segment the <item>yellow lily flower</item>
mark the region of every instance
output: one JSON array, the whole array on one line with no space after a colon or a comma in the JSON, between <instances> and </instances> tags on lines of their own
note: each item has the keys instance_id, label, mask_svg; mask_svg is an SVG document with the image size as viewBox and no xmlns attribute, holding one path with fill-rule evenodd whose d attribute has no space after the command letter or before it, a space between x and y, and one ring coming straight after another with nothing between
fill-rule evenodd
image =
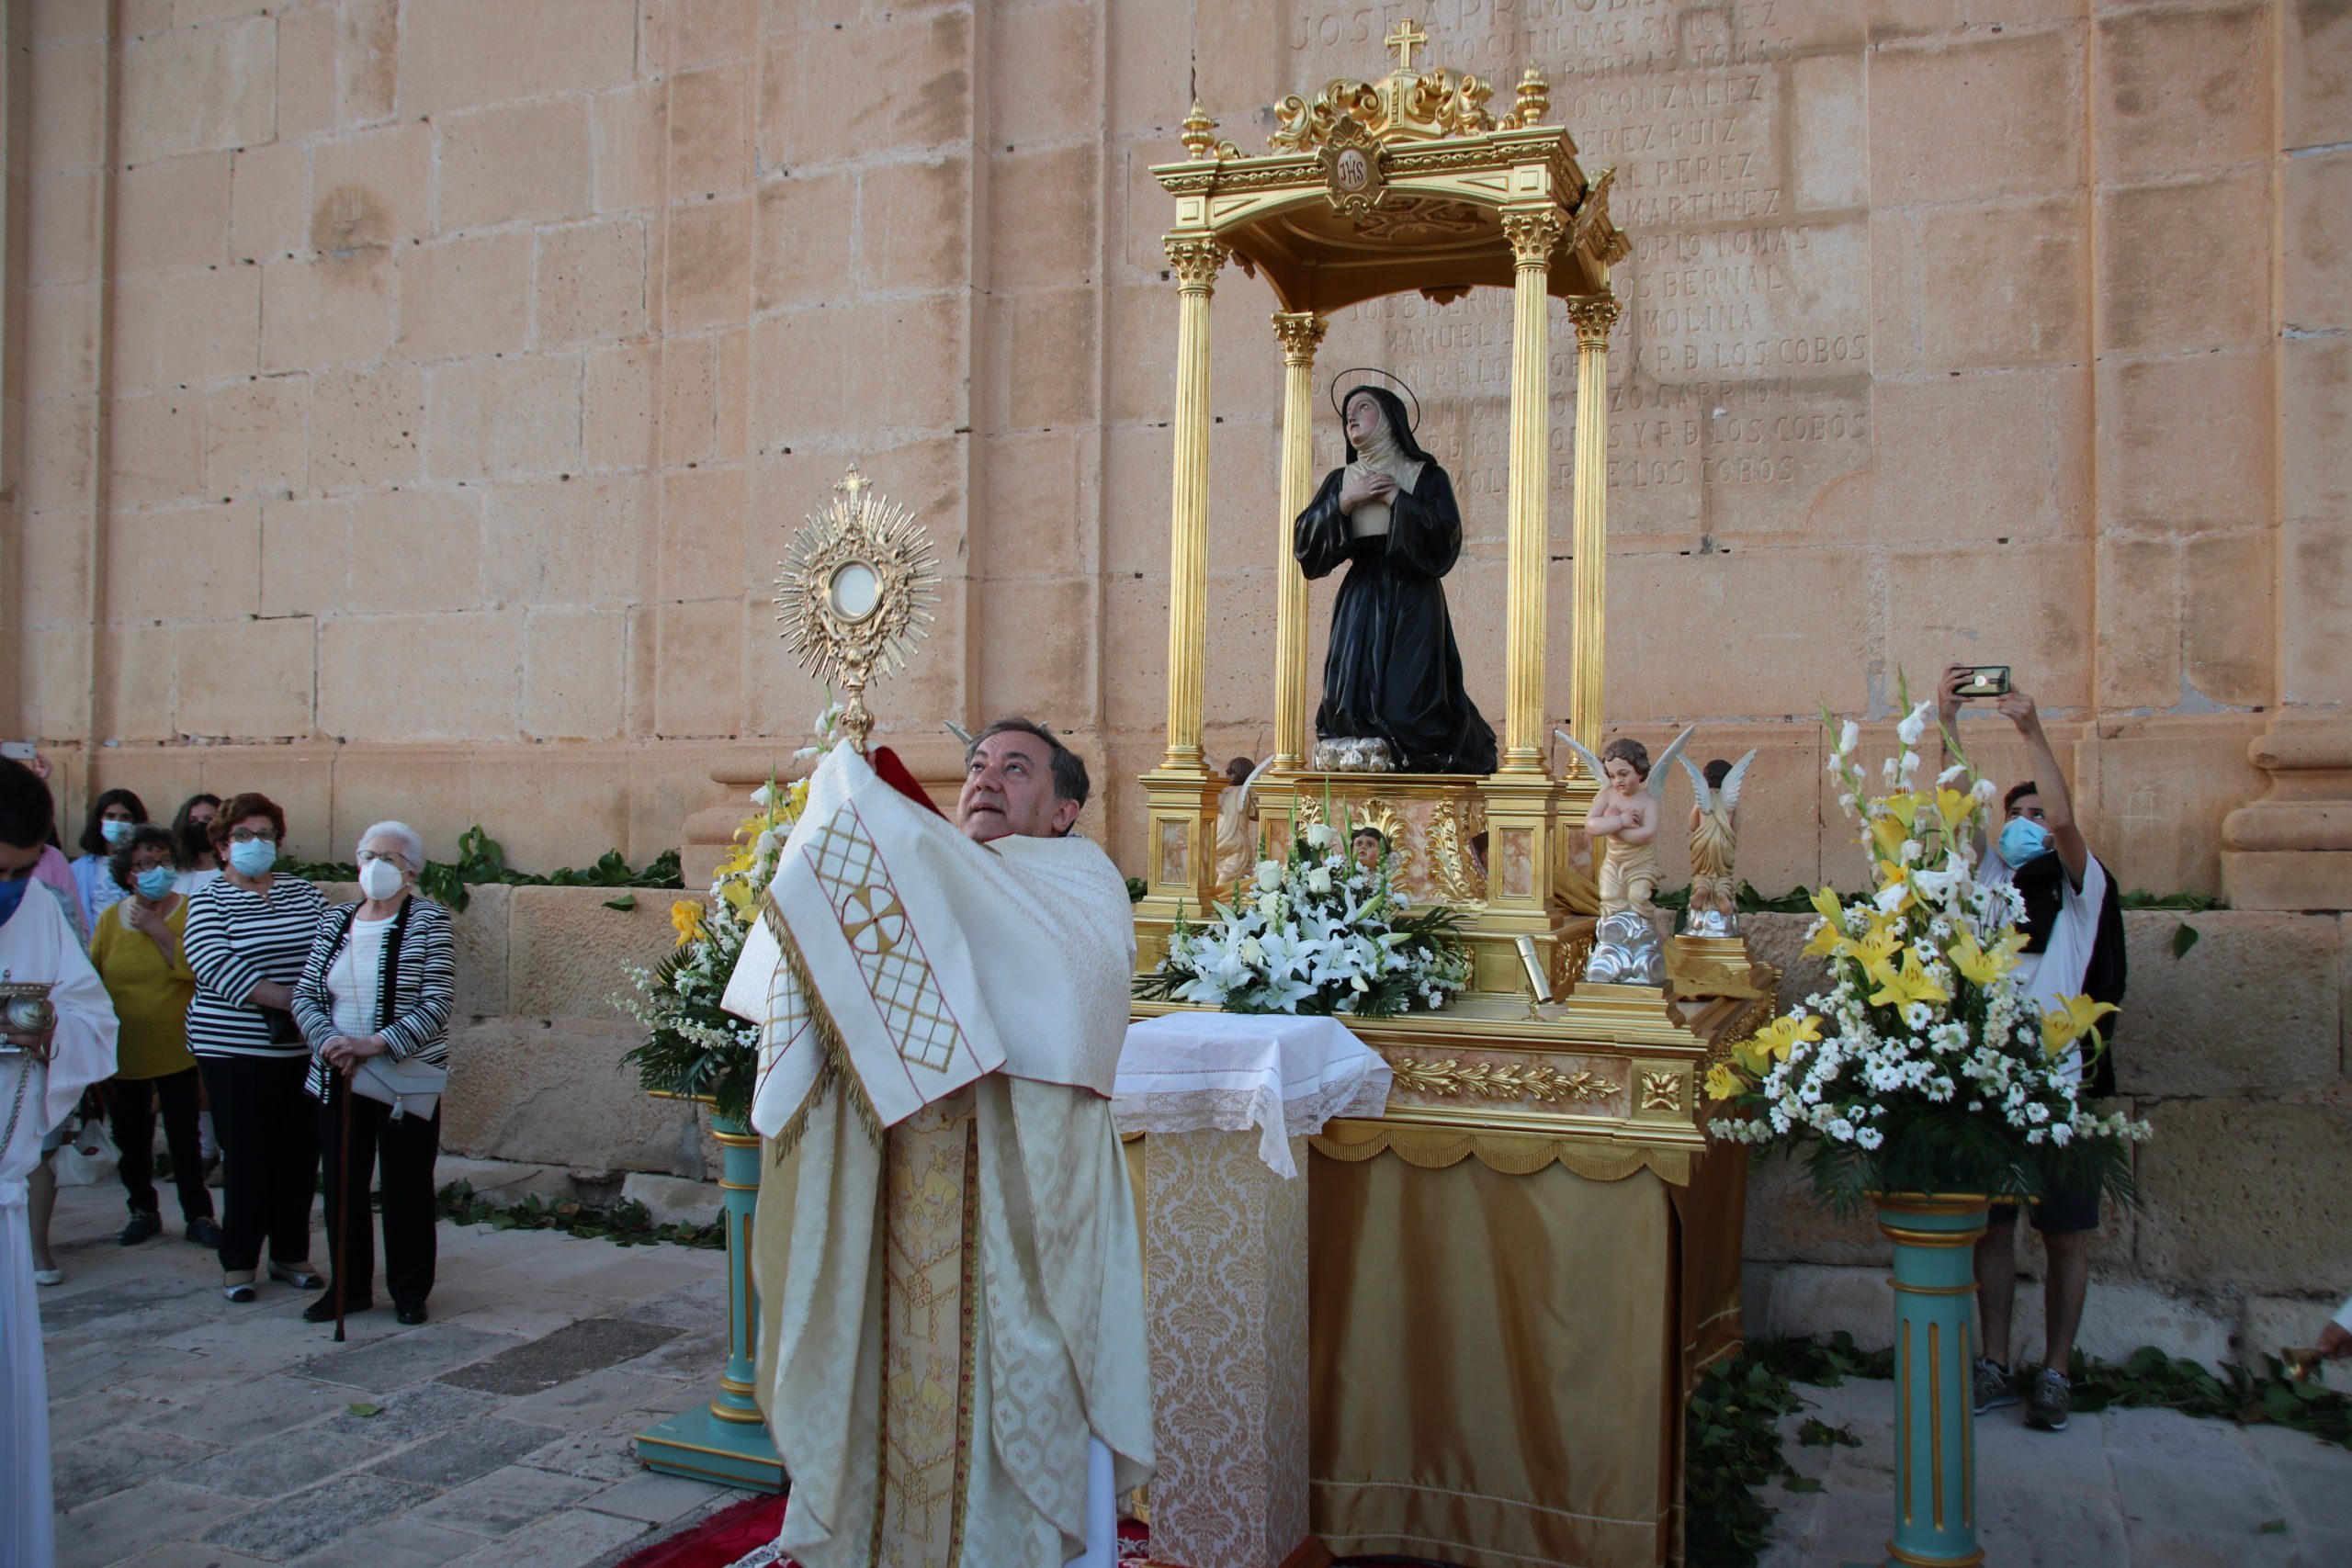
<instances>
[{"instance_id":1,"label":"yellow lily flower","mask_svg":"<svg viewBox=\"0 0 2352 1568\"><path fill-rule=\"evenodd\" d=\"M1814 931L1803 953L1809 957L1836 957L1845 951L1848 945L1842 924L1842 906L1835 891L1826 886L1816 889L1811 897L1812 907L1821 916L1823 923Z\"/></svg>"},{"instance_id":2,"label":"yellow lily flower","mask_svg":"<svg viewBox=\"0 0 2352 1568\"><path fill-rule=\"evenodd\" d=\"M1882 815L1871 822L1871 835L1879 861L1899 863L1901 845L1912 836L1908 817L1899 818Z\"/></svg>"},{"instance_id":3,"label":"yellow lily flower","mask_svg":"<svg viewBox=\"0 0 2352 1568\"><path fill-rule=\"evenodd\" d=\"M1811 907L1834 926L1841 925L1843 904L1838 895L1830 887L1823 886L1815 889L1811 896Z\"/></svg>"},{"instance_id":4,"label":"yellow lily flower","mask_svg":"<svg viewBox=\"0 0 2352 1568\"><path fill-rule=\"evenodd\" d=\"M2046 1013L2041 1020L2045 1055L2052 1059L2061 1055L2086 1033L2096 1034L2095 1024L2099 1018L2119 1010L2114 1004L2094 1001L2086 996L2072 995L2060 998L2057 1010Z\"/></svg>"},{"instance_id":5,"label":"yellow lily flower","mask_svg":"<svg viewBox=\"0 0 2352 1568\"><path fill-rule=\"evenodd\" d=\"M1966 791L1939 786L1936 791L1934 807L1947 832L1956 830L1973 816L1975 807L1973 796Z\"/></svg>"},{"instance_id":6,"label":"yellow lily flower","mask_svg":"<svg viewBox=\"0 0 2352 1568\"><path fill-rule=\"evenodd\" d=\"M1818 1043L1821 1038L1819 1019L1811 1016L1800 1017L1785 1015L1774 1020L1753 1037L1752 1043L1758 1052L1777 1061L1786 1062L1795 1044L1801 1043Z\"/></svg>"},{"instance_id":7,"label":"yellow lily flower","mask_svg":"<svg viewBox=\"0 0 2352 1568\"><path fill-rule=\"evenodd\" d=\"M1733 1055L1738 1066L1752 1077L1760 1077L1770 1065L1771 1057L1769 1050L1759 1047L1753 1036L1734 1045Z\"/></svg>"},{"instance_id":8,"label":"yellow lily flower","mask_svg":"<svg viewBox=\"0 0 2352 1568\"><path fill-rule=\"evenodd\" d=\"M671 908L671 920L678 934L675 945L682 946L704 937L703 919L704 908L698 900L682 899L673 902Z\"/></svg>"},{"instance_id":9,"label":"yellow lily flower","mask_svg":"<svg viewBox=\"0 0 2352 1568\"><path fill-rule=\"evenodd\" d=\"M1895 973L1891 961L1894 953L1902 946L1902 937L1890 924L1876 925L1869 934L1850 945L1849 951L1861 962L1867 976L1883 981L1893 978Z\"/></svg>"},{"instance_id":10,"label":"yellow lily flower","mask_svg":"<svg viewBox=\"0 0 2352 1568\"><path fill-rule=\"evenodd\" d=\"M1892 911L1881 911L1892 919L1916 906L1918 902L1917 893L1910 886L1904 868L1895 862L1882 860L1877 863L1877 870L1882 879L1879 890L1882 894L1900 886L1905 894Z\"/></svg>"},{"instance_id":11,"label":"yellow lily flower","mask_svg":"<svg viewBox=\"0 0 2352 1568\"><path fill-rule=\"evenodd\" d=\"M1746 1087L1745 1078L1727 1062L1720 1062L1709 1068L1704 1080L1704 1089L1710 1100L1729 1100L1743 1092Z\"/></svg>"},{"instance_id":12,"label":"yellow lily flower","mask_svg":"<svg viewBox=\"0 0 2352 1568\"><path fill-rule=\"evenodd\" d=\"M739 876L725 882L720 890L721 896L727 904L739 912L747 912L757 897L758 891L749 877Z\"/></svg>"},{"instance_id":13,"label":"yellow lily flower","mask_svg":"<svg viewBox=\"0 0 2352 1568\"><path fill-rule=\"evenodd\" d=\"M1880 972L1876 976L1882 982L1881 988L1871 994L1870 999L1872 1005L1904 1007L1913 1002L1938 1003L1950 1001L1950 993L1927 975L1916 953L1905 951L1900 972Z\"/></svg>"},{"instance_id":14,"label":"yellow lily flower","mask_svg":"<svg viewBox=\"0 0 2352 1568\"><path fill-rule=\"evenodd\" d=\"M1963 976L1979 987L1990 987L2002 977L2018 967L2017 955L2029 941L2023 933L2010 931L1998 940L1988 949L1980 944L1973 933L1963 933L1949 951L1951 961Z\"/></svg>"}]
</instances>

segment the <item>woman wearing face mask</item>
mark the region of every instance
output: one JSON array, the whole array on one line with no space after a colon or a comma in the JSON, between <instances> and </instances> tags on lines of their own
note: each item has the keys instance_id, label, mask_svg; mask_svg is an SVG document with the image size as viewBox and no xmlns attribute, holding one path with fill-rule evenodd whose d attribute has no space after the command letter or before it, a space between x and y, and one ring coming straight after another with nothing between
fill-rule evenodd
<instances>
[{"instance_id":1,"label":"woman wearing face mask","mask_svg":"<svg viewBox=\"0 0 2352 1568\"><path fill-rule=\"evenodd\" d=\"M210 840L209 829L221 806L219 796L200 792L182 803L175 816L171 826L177 871L175 890L187 897L220 876L220 859Z\"/></svg>"},{"instance_id":2,"label":"woman wearing face mask","mask_svg":"<svg viewBox=\"0 0 2352 1568\"><path fill-rule=\"evenodd\" d=\"M315 1049L305 1087L317 1100L331 1258L346 1314L371 1307L375 1253L368 1201L372 1172L379 1168L386 1283L400 1324L424 1323L435 1262L434 1168L438 1150L439 1109L418 1116L354 1089L354 1079L371 1058L446 1068L455 971L449 918L442 906L413 891L425 862L422 839L405 824L390 820L368 828L356 847L361 902L334 908L322 922L294 993L294 1011ZM338 1304L332 1289L304 1310L308 1321L334 1321ZM346 1124L351 1143L346 1161L340 1142Z\"/></svg>"},{"instance_id":3,"label":"woman wearing face mask","mask_svg":"<svg viewBox=\"0 0 2352 1568\"><path fill-rule=\"evenodd\" d=\"M78 843L83 852L72 862L81 928L85 936L96 932L97 917L126 894L114 878L108 863L115 851L128 841L134 829L148 822L148 812L137 795L128 789L105 790L93 803Z\"/></svg>"},{"instance_id":4,"label":"woman wearing face mask","mask_svg":"<svg viewBox=\"0 0 2352 1568\"><path fill-rule=\"evenodd\" d=\"M174 889L173 835L157 825L140 825L111 857L113 876L129 893L101 915L90 942L89 956L114 1003L120 1028L110 1116L130 1219L118 1239L122 1246L137 1245L159 1234L163 1226L153 1176L156 1106L159 1100L187 1239L217 1249L222 1240L204 1176L198 1127L199 1070L186 1043L187 1011L196 986L183 950L187 901Z\"/></svg>"},{"instance_id":5,"label":"woman wearing face mask","mask_svg":"<svg viewBox=\"0 0 2352 1568\"><path fill-rule=\"evenodd\" d=\"M326 908L322 895L307 881L273 871L285 831L284 812L266 795L241 793L228 801L210 826L211 840L226 860L221 877L189 898L184 946L198 986L187 1012L187 1043L200 1066L223 1161L222 1269L224 1292L232 1302L252 1302L262 1246L267 1241L271 1276L303 1290L323 1283L310 1261L310 1219L318 1164L315 1113L301 1088L310 1053L291 1016L292 990Z\"/></svg>"}]
</instances>

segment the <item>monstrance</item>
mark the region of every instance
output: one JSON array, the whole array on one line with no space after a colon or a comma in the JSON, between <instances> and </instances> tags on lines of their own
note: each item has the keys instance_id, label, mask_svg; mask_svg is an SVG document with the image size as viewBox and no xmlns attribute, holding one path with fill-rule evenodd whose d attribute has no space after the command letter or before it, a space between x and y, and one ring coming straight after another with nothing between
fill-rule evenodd
<instances>
[{"instance_id":1,"label":"monstrance","mask_svg":"<svg viewBox=\"0 0 2352 1568\"><path fill-rule=\"evenodd\" d=\"M864 702L868 682L905 666L916 641L927 634L939 580L932 542L908 509L870 492L871 483L853 462L824 507L811 513L790 544L776 582L782 634L807 670L840 685L844 696L840 728L862 754L875 720Z\"/></svg>"}]
</instances>

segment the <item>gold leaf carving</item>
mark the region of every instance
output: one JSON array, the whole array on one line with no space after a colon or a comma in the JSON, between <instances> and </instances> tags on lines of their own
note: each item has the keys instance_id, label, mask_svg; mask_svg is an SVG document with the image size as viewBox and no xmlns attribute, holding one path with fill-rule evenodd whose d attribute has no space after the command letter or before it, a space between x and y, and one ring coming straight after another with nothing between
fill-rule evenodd
<instances>
[{"instance_id":1,"label":"gold leaf carving","mask_svg":"<svg viewBox=\"0 0 2352 1568\"><path fill-rule=\"evenodd\" d=\"M1640 1074L1641 1097L1640 1109L1645 1111L1673 1111L1680 1109L1680 1088L1679 1076L1671 1071L1645 1071Z\"/></svg>"},{"instance_id":2,"label":"gold leaf carving","mask_svg":"<svg viewBox=\"0 0 2352 1568\"><path fill-rule=\"evenodd\" d=\"M1396 1088L1440 1098L1465 1097L1494 1100L1524 1100L1545 1103L1564 1102L1590 1103L1618 1092L1621 1086L1587 1068L1566 1073L1543 1064L1472 1062L1399 1055L1389 1058Z\"/></svg>"}]
</instances>

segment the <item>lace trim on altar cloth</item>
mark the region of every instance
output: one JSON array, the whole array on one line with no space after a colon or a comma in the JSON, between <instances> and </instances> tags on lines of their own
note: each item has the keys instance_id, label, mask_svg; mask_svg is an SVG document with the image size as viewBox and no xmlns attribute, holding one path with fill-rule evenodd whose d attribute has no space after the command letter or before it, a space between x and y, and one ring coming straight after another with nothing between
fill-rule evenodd
<instances>
[{"instance_id":1,"label":"lace trim on altar cloth","mask_svg":"<svg viewBox=\"0 0 2352 1568\"><path fill-rule=\"evenodd\" d=\"M1318 1133L1332 1118L1380 1115L1385 1106L1390 1086L1385 1074L1370 1075L1316 1086L1295 1099L1278 1099L1272 1085L1264 1082L1251 1088L1222 1087L1114 1097L1113 1106L1114 1122L1121 1134L1260 1130L1259 1155L1267 1166L1285 1179L1297 1175L1288 1140Z\"/></svg>"}]
</instances>

